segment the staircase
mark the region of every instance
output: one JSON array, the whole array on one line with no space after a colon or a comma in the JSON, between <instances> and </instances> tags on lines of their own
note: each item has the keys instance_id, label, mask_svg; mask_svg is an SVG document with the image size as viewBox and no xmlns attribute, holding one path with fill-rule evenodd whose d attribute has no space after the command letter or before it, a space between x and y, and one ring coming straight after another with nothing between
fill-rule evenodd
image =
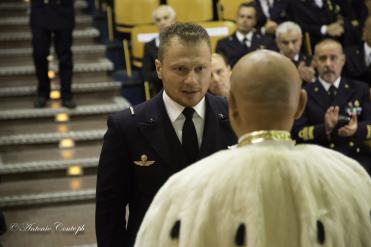
<instances>
[{"instance_id":1,"label":"staircase","mask_svg":"<svg viewBox=\"0 0 371 247\"><path fill-rule=\"evenodd\" d=\"M8 247L17 246L52 246L89 247L96 246L94 225L96 172L102 141L106 128L106 119L108 114L129 107L129 102L120 96L120 83L112 80L110 74L114 67L111 61L105 58L105 46L96 42L100 32L92 26L92 17L83 13L87 3L83 0L75 0L76 16L76 25L73 35L74 73L72 86L75 100L78 107L72 110L62 107L59 99L58 64L53 49L49 58L50 77L52 78L52 97L57 99L50 100L47 108L37 109L33 108L37 84L32 59L31 36L28 25L28 3L21 0L2 0L0 4L0 207L5 216L9 231L0 238L0 243Z\"/></svg>"}]
</instances>

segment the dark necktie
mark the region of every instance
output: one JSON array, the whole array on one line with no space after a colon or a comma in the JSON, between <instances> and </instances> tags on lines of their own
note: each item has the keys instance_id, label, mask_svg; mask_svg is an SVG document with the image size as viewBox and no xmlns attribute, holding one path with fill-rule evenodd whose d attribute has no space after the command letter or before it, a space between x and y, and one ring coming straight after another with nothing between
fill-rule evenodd
<instances>
[{"instance_id":1,"label":"dark necktie","mask_svg":"<svg viewBox=\"0 0 371 247\"><path fill-rule=\"evenodd\" d=\"M193 163L194 162L195 162L198 155L199 149L197 135L195 127L192 119L194 113L194 109L189 107L186 107L182 112L186 119L185 120L182 131L182 145L185 152L188 158L189 162Z\"/></svg>"},{"instance_id":2,"label":"dark necktie","mask_svg":"<svg viewBox=\"0 0 371 247\"><path fill-rule=\"evenodd\" d=\"M251 43L249 39L245 37L244 38L242 41L242 44L247 48L249 48L251 45Z\"/></svg>"},{"instance_id":3,"label":"dark necktie","mask_svg":"<svg viewBox=\"0 0 371 247\"><path fill-rule=\"evenodd\" d=\"M335 86L331 85L328 91L328 93L332 100L334 100L335 97L337 93L337 88Z\"/></svg>"}]
</instances>

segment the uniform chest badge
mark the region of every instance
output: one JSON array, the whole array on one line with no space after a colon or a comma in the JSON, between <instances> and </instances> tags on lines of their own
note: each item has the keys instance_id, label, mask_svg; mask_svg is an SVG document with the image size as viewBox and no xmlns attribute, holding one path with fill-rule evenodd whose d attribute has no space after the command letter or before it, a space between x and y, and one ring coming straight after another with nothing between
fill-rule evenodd
<instances>
[{"instance_id":1,"label":"uniform chest badge","mask_svg":"<svg viewBox=\"0 0 371 247\"><path fill-rule=\"evenodd\" d=\"M357 100L353 101L355 102L350 102L348 103L348 107L345 109L347 114L349 115L353 115L354 114L358 116L361 115L362 111L362 107L360 106L360 102Z\"/></svg>"},{"instance_id":2,"label":"uniform chest badge","mask_svg":"<svg viewBox=\"0 0 371 247\"><path fill-rule=\"evenodd\" d=\"M152 161L148 160L148 156L144 154L143 153L140 157L140 161L134 161L135 164L139 166L150 166L154 164L155 162L156 161Z\"/></svg>"}]
</instances>

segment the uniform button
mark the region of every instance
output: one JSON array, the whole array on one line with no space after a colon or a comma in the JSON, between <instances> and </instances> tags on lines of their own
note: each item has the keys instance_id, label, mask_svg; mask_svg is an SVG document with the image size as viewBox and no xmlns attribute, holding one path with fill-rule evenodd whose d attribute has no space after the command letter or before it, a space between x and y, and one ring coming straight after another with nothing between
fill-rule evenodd
<instances>
[{"instance_id":1,"label":"uniform button","mask_svg":"<svg viewBox=\"0 0 371 247\"><path fill-rule=\"evenodd\" d=\"M48 4L49 0L44 0L44 4Z\"/></svg>"},{"instance_id":2,"label":"uniform button","mask_svg":"<svg viewBox=\"0 0 371 247\"><path fill-rule=\"evenodd\" d=\"M350 141L349 144L350 147L353 147L354 146L354 142Z\"/></svg>"},{"instance_id":3,"label":"uniform button","mask_svg":"<svg viewBox=\"0 0 371 247\"><path fill-rule=\"evenodd\" d=\"M360 152L360 148L357 148L356 151L358 154Z\"/></svg>"},{"instance_id":4,"label":"uniform button","mask_svg":"<svg viewBox=\"0 0 371 247\"><path fill-rule=\"evenodd\" d=\"M334 143L330 143L329 147L332 148L336 147L335 146L335 144Z\"/></svg>"}]
</instances>

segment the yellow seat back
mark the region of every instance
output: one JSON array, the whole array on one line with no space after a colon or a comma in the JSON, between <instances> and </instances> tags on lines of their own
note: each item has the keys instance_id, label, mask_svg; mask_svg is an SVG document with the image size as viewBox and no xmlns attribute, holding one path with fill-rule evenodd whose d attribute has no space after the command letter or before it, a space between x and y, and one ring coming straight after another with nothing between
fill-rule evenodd
<instances>
[{"instance_id":1,"label":"yellow seat back","mask_svg":"<svg viewBox=\"0 0 371 247\"><path fill-rule=\"evenodd\" d=\"M236 24L234 22L228 21L215 21L211 22L204 22L196 23L204 27L207 31L210 37L212 49L213 53L214 52L218 40L227 36L235 32L236 28Z\"/></svg>"},{"instance_id":2,"label":"yellow seat back","mask_svg":"<svg viewBox=\"0 0 371 247\"><path fill-rule=\"evenodd\" d=\"M144 45L145 43L150 41L155 37L158 35L158 28L154 25L138 25L134 27L133 26L131 33L131 38L132 58L132 63L137 67L142 67L142 58L144 54Z\"/></svg>"},{"instance_id":3,"label":"yellow seat back","mask_svg":"<svg viewBox=\"0 0 371 247\"><path fill-rule=\"evenodd\" d=\"M179 22L193 22L208 21L213 19L213 7L212 0L167 0L167 4L174 8L174 9L176 13L178 23Z\"/></svg>"},{"instance_id":4,"label":"yellow seat back","mask_svg":"<svg viewBox=\"0 0 371 247\"><path fill-rule=\"evenodd\" d=\"M116 30L120 32L130 32L130 30L133 26L141 24L147 24L152 23L152 12L160 5L160 0L114 0L114 12L115 18Z\"/></svg>"}]
</instances>

